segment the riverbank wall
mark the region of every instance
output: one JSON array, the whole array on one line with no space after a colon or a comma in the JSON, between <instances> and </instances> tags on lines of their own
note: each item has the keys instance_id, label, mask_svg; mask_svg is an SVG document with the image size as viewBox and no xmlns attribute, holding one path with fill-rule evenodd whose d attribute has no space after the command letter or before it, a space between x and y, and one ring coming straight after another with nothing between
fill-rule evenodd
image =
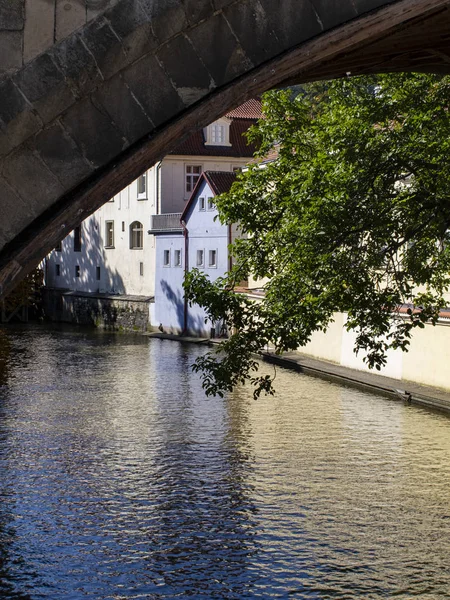
<instances>
[{"instance_id":1,"label":"riverbank wall","mask_svg":"<svg viewBox=\"0 0 450 600\"><path fill-rule=\"evenodd\" d=\"M148 330L150 326L150 309L153 302L153 297L88 293L54 288L44 287L42 294L42 307L44 318L52 322L62 322L99 327L115 331L124 331L143 332Z\"/></svg>"}]
</instances>

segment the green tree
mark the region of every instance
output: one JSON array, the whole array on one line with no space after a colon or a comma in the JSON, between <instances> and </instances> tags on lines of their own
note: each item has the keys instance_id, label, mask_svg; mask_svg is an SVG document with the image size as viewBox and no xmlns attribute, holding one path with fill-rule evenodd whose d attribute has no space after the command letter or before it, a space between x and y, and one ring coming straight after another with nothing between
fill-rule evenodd
<instances>
[{"instance_id":1,"label":"green tree","mask_svg":"<svg viewBox=\"0 0 450 600\"><path fill-rule=\"evenodd\" d=\"M336 311L348 313L347 328L357 330L355 351L365 350L368 365L379 369L385 362L388 348L407 350L414 329L437 321L439 309L444 305L443 295L449 286L450 160L449 116L450 78L426 74L403 74L353 78L308 85L295 99L289 91L271 91L263 97L263 119L250 132L251 139L260 141L259 158L263 159L276 146L278 157L262 166L255 164L242 174L229 193L216 200L221 222L238 223L246 237L234 243L233 252L236 265L226 278L212 283L199 271L190 272L185 284L189 299L205 307L212 320L225 319L233 335L218 348L198 360L193 368L202 372L206 393L221 395L239 382L252 381L256 398L262 391L273 393L271 378L258 376L254 354L271 343L278 353L305 345L314 331L326 329ZM269 278L262 302L256 303L232 290L248 272L259 278ZM400 314L399 308L407 306L407 314Z\"/></svg>"}]
</instances>

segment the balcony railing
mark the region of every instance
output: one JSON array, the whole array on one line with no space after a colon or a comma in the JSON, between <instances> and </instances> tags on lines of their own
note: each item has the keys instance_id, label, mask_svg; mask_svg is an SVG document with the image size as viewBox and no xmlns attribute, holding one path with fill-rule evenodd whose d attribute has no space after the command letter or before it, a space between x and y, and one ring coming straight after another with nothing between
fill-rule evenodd
<instances>
[{"instance_id":1,"label":"balcony railing","mask_svg":"<svg viewBox=\"0 0 450 600\"><path fill-rule=\"evenodd\" d=\"M182 227L180 221L181 217L181 213L166 213L168 214L152 215L151 218L151 226L149 231L150 233L161 232L177 232L182 231Z\"/></svg>"}]
</instances>

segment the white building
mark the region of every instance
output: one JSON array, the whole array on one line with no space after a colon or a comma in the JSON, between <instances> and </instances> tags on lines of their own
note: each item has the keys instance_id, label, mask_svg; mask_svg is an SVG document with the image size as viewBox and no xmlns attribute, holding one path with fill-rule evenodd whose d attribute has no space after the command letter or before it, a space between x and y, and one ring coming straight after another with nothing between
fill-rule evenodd
<instances>
[{"instance_id":1,"label":"white building","mask_svg":"<svg viewBox=\"0 0 450 600\"><path fill-rule=\"evenodd\" d=\"M232 172L241 168L253 157L255 148L248 144L244 134L261 115L261 106L259 100L250 100L200 131L192 135L161 161L149 169L71 232L46 259L46 287L59 290L95 294L114 294L150 297L155 293L155 239L151 231L170 224L171 215L183 212L190 196L202 172L207 170Z\"/></svg>"},{"instance_id":2,"label":"white building","mask_svg":"<svg viewBox=\"0 0 450 600\"><path fill-rule=\"evenodd\" d=\"M197 183L191 197L182 214L177 215L178 224L174 221L172 227L155 232L156 244L156 276L154 324L164 331L187 334L209 336L214 331L213 336L221 334L221 324L212 322L206 318L206 311L196 304L189 305L185 298L183 284L185 272L194 268L203 271L211 281L224 276L230 269L229 245L235 240L237 232L236 227L223 224L216 218L218 214L214 200L216 196L229 191L235 179L235 173L219 171L204 171Z\"/></svg>"}]
</instances>

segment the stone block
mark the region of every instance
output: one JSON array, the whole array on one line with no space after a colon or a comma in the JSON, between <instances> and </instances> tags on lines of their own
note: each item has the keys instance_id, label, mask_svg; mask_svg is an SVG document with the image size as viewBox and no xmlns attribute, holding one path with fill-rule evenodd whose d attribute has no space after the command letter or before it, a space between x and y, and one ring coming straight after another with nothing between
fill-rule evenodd
<instances>
[{"instance_id":1,"label":"stone block","mask_svg":"<svg viewBox=\"0 0 450 600\"><path fill-rule=\"evenodd\" d=\"M285 0L281 3L274 3L273 0L259 0L262 6L277 38L281 43L283 50L287 50L319 34L323 31L323 27L318 16L309 0Z\"/></svg>"},{"instance_id":2,"label":"stone block","mask_svg":"<svg viewBox=\"0 0 450 600\"><path fill-rule=\"evenodd\" d=\"M134 64L124 72L123 76L127 84L134 95L142 106L144 110L155 126L159 126L167 120L172 118L184 108L184 104L172 85L168 77L154 56L149 55Z\"/></svg>"},{"instance_id":3,"label":"stone block","mask_svg":"<svg viewBox=\"0 0 450 600\"><path fill-rule=\"evenodd\" d=\"M103 107L111 117L124 137L131 143L150 133L154 126L135 97L129 89L120 75L116 75L105 83L94 95L94 102Z\"/></svg>"},{"instance_id":4,"label":"stone block","mask_svg":"<svg viewBox=\"0 0 450 600\"><path fill-rule=\"evenodd\" d=\"M214 85L210 75L195 52L193 47L186 37L179 35L171 41L167 43L158 51L157 56L174 85L184 104L188 106L206 95Z\"/></svg>"},{"instance_id":5,"label":"stone block","mask_svg":"<svg viewBox=\"0 0 450 600\"><path fill-rule=\"evenodd\" d=\"M213 14L214 8L211 0L184 0L185 11L189 24L194 25L205 19L209 17Z\"/></svg>"},{"instance_id":6,"label":"stone block","mask_svg":"<svg viewBox=\"0 0 450 600\"><path fill-rule=\"evenodd\" d=\"M0 73L10 70L16 70L22 66L22 32L18 31L0 31Z\"/></svg>"},{"instance_id":7,"label":"stone block","mask_svg":"<svg viewBox=\"0 0 450 600\"><path fill-rule=\"evenodd\" d=\"M114 126L109 116L103 111L102 107L98 107L92 102L90 98L86 98L70 108L62 119L62 123L72 137L80 147L84 156L92 163L95 168L103 165L116 156L125 148L126 142L120 133Z\"/></svg>"},{"instance_id":8,"label":"stone block","mask_svg":"<svg viewBox=\"0 0 450 600\"><path fill-rule=\"evenodd\" d=\"M100 17L91 22L79 33L82 40L94 57L97 65L105 79L107 79L123 68L128 62L127 57L125 53L120 40L114 32L105 18Z\"/></svg>"},{"instance_id":9,"label":"stone block","mask_svg":"<svg viewBox=\"0 0 450 600\"><path fill-rule=\"evenodd\" d=\"M64 190L57 178L53 175L31 147L23 146L15 152L6 157L3 162L2 176L21 198L30 208L34 214L40 214L54 202L57 200Z\"/></svg>"},{"instance_id":10,"label":"stone block","mask_svg":"<svg viewBox=\"0 0 450 600\"><path fill-rule=\"evenodd\" d=\"M9 77L0 82L0 120L4 125L3 131L7 136L10 143L13 148L17 146L30 136L36 132L42 127L42 123L34 114L31 107Z\"/></svg>"},{"instance_id":11,"label":"stone block","mask_svg":"<svg viewBox=\"0 0 450 600\"><path fill-rule=\"evenodd\" d=\"M36 109L44 122L48 122L52 120L75 102L75 97L65 80L63 73L59 70L49 54L45 53L36 58L23 69L13 76L13 80L16 85Z\"/></svg>"},{"instance_id":12,"label":"stone block","mask_svg":"<svg viewBox=\"0 0 450 600\"><path fill-rule=\"evenodd\" d=\"M74 186L87 177L93 172L93 167L85 160L76 144L64 130L60 124L56 123L39 133L34 139L34 148L39 154L42 160L63 185L65 189L69 189Z\"/></svg>"},{"instance_id":13,"label":"stone block","mask_svg":"<svg viewBox=\"0 0 450 600\"><path fill-rule=\"evenodd\" d=\"M219 13L208 20L203 22L195 28L189 31L188 36L192 42L197 53L200 57L217 85L219 86L223 85L252 68L253 64L250 59L246 56L240 45L236 39L223 15Z\"/></svg>"},{"instance_id":14,"label":"stone block","mask_svg":"<svg viewBox=\"0 0 450 600\"><path fill-rule=\"evenodd\" d=\"M122 46L130 64L144 55L156 49L158 43L152 29L149 15L136 0L128 0L128 1L117 4L105 13L105 17L110 24L111 28L122 41Z\"/></svg>"},{"instance_id":15,"label":"stone block","mask_svg":"<svg viewBox=\"0 0 450 600\"><path fill-rule=\"evenodd\" d=\"M31 206L22 200L6 181L5 179L0 176L1 203L2 209L2 218L1 223L3 231L6 235L8 241L10 241L29 225L36 215L36 205Z\"/></svg>"},{"instance_id":16,"label":"stone block","mask_svg":"<svg viewBox=\"0 0 450 600\"><path fill-rule=\"evenodd\" d=\"M355 18L357 14L353 0L340 0L340 2L331 2L328 0L312 0L312 3L322 23L325 30L326 30Z\"/></svg>"},{"instance_id":17,"label":"stone block","mask_svg":"<svg viewBox=\"0 0 450 600\"><path fill-rule=\"evenodd\" d=\"M116 4L121 0L85 0L87 12L87 20L89 21L96 18L105 12L108 7Z\"/></svg>"},{"instance_id":18,"label":"stone block","mask_svg":"<svg viewBox=\"0 0 450 600\"><path fill-rule=\"evenodd\" d=\"M249 2L234 4L223 10L224 14L232 29L246 54L255 65L257 65L275 56L284 49L282 44L275 34L271 23L267 18L266 13L259 0L250 0Z\"/></svg>"},{"instance_id":19,"label":"stone block","mask_svg":"<svg viewBox=\"0 0 450 600\"><path fill-rule=\"evenodd\" d=\"M26 0L26 16L24 30L24 37L23 54L25 63L34 58L48 48L54 44L55 11L54 0Z\"/></svg>"},{"instance_id":20,"label":"stone block","mask_svg":"<svg viewBox=\"0 0 450 600\"><path fill-rule=\"evenodd\" d=\"M215 10L219 10L233 3L235 1L233 0L212 0Z\"/></svg>"},{"instance_id":21,"label":"stone block","mask_svg":"<svg viewBox=\"0 0 450 600\"><path fill-rule=\"evenodd\" d=\"M0 4L0 30L5 30L9 31L22 30L24 26L24 0L3 0Z\"/></svg>"},{"instance_id":22,"label":"stone block","mask_svg":"<svg viewBox=\"0 0 450 600\"><path fill-rule=\"evenodd\" d=\"M64 75L69 84L77 96L82 97L97 87L104 80L91 54L86 48L77 34L73 34L61 42L50 51L52 58Z\"/></svg>"},{"instance_id":23,"label":"stone block","mask_svg":"<svg viewBox=\"0 0 450 600\"><path fill-rule=\"evenodd\" d=\"M86 8L84 0L56 0L56 13L55 36L57 42L65 38L86 23Z\"/></svg>"},{"instance_id":24,"label":"stone block","mask_svg":"<svg viewBox=\"0 0 450 600\"><path fill-rule=\"evenodd\" d=\"M140 0L141 4L151 21L153 31L159 43L163 43L184 30L188 25L188 21L182 0Z\"/></svg>"},{"instance_id":25,"label":"stone block","mask_svg":"<svg viewBox=\"0 0 450 600\"><path fill-rule=\"evenodd\" d=\"M13 147L8 138L6 134L1 131L0 132L0 157L9 154L13 148Z\"/></svg>"}]
</instances>

